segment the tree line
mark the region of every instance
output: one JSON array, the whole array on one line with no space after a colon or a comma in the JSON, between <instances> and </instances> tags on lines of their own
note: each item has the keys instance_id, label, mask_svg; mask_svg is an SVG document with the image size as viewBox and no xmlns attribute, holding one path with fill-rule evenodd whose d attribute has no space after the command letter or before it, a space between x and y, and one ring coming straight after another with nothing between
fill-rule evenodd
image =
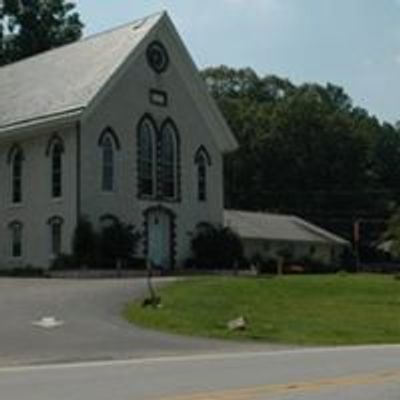
<instances>
[{"instance_id":1,"label":"tree line","mask_svg":"<svg viewBox=\"0 0 400 400\"><path fill-rule=\"evenodd\" d=\"M366 110L355 105L343 88L330 83L323 85L312 83L296 85L286 79L271 75L260 76L250 68L238 69L223 66L204 70L202 74L212 95L216 100L236 137L240 146L236 152L227 156L225 168L225 188L226 208L268 211L297 214L351 238L354 221L360 221L363 232L362 238L369 243L375 240L382 234L388 216L393 212L400 199L400 127L379 120Z\"/></svg>"}]
</instances>

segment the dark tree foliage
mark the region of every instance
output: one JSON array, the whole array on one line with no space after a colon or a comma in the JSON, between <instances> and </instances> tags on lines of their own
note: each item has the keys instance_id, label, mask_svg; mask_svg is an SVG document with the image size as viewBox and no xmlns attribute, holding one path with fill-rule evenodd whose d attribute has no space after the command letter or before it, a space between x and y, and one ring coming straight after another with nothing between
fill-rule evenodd
<instances>
[{"instance_id":1,"label":"dark tree foliage","mask_svg":"<svg viewBox=\"0 0 400 400\"><path fill-rule=\"evenodd\" d=\"M235 267L243 258L243 248L242 243L238 235L233 230L228 227L221 227L206 223L202 223L197 230L191 241L191 247L194 263L197 268L210 269L230 269Z\"/></svg>"},{"instance_id":2,"label":"dark tree foliage","mask_svg":"<svg viewBox=\"0 0 400 400\"><path fill-rule=\"evenodd\" d=\"M365 110L355 106L343 88L334 85L304 84L297 86L287 80L274 76L259 77L251 68L236 70L224 66L203 70L203 76L211 93L217 101L241 147L234 154L227 155L225 166L225 206L231 208L292 213L308 218L350 238L354 220L361 219L363 224L363 239L371 241L378 237L394 203L399 202L400 180L400 130L387 123L383 124Z\"/></svg>"},{"instance_id":3,"label":"dark tree foliage","mask_svg":"<svg viewBox=\"0 0 400 400\"><path fill-rule=\"evenodd\" d=\"M95 231L92 224L87 218L83 217L79 222L75 230L73 238L73 258L78 266L96 269L102 269L115 268L119 262L125 263L130 260L135 256L140 236L133 225L126 224L116 219L110 224L106 226L99 232Z\"/></svg>"},{"instance_id":4,"label":"dark tree foliage","mask_svg":"<svg viewBox=\"0 0 400 400\"><path fill-rule=\"evenodd\" d=\"M400 258L400 208L395 211L390 219L386 230L382 238L386 241L387 247L387 252L396 259L399 260Z\"/></svg>"},{"instance_id":5,"label":"dark tree foliage","mask_svg":"<svg viewBox=\"0 0 400 400\"><path fill-rule=\"evenodd\" d=\"M90 221L86 218L82 217L78 222L74 232L72 244L73 254L74 258L80 267L90 267L96 262L98 245L98 238L96 234Z\"/></svg>"},{"instance_id":6,"label":"dark tree foliage","mask_svg":"<svg viewBox=\"0 0 400 400\"><path fill-rule=\"evenodd\" d=\"M73 42L81 38L83 26L78 13L74 11L75 7L74 3L63 0L4 0L4 4L0 11L0 65L10 63L59 46Z\"/></svg>"},{"instance_id":7,"label":"dark tree foliage","mask_svg":"<svg viewBox=\"0 0 400 400\"><path fill-rule=\"evenodd\" d=\"M111 225L107 226L102 230L100 239L102 258L105 262L110 263L115 267L118 261L126 261L130 259L135 255L138 242L140 238L140 234L135 231L135 227L115 220Z\"/></svg>"}]
</instances>

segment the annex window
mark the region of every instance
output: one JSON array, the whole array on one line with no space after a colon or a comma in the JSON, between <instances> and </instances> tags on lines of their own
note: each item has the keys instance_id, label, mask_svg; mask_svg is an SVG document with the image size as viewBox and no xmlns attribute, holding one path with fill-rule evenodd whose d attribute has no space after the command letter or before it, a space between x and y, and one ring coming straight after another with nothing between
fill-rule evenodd
<instances>
[{"instance_id":1,"label":"annex window","mask_svg":"<svg viewBox=\"0 0 400 400\"><path fill-rule=\"evenodd\" d=\"M54 217L49 220L50 234L50 247L51 253L53 256L57 256L61 254L62 250L62 231L63 219L59 217Z\"/></svg>"},{"instance_id":2,"label":"annex window","mask_svg":"<svg viewBox=\"0 0 400 400\"><path fill-rule=\"evenodd\" d=\"M23 252L22 243L22 234L23 228L22 224L18 221L13 221L9 226L11 238L10 242L11 244L11 255L13 258L17 258L21 257Z\"/></svg>"},{"instance_id":3,"label":"annex window","mask_svg":"<svg viewBox=\"0 0 400 400\"><path fill-rule=\"evenodd\" d=\"M163 126L161 130L160 143L160 161L159 159L160 167L159 169L160 173L160 186L161 195L168 198L175 198L177 194L177 178L178 142L178 132L174 125L171 121L167 121Z\"/></svg>"},{"instance_id":4,"label":"annex window","mask_svg":"<svg viewBox=\"0 0 400 400\"><path fill-rule=\"evenodd\" d=\"M144 196L151 196L155 194L155 165L156 143L156 132L155 125L149 117L145 117L140 123L138 129L138 177L139 195Z\"/></svg>"},{"instance_id":5,"label":"annex window","mask_svg":"<svg viewBox=\"0 0 400 400\"><path fill-rule=\"evenodd\" d=\"M211 164L211 160L209 155L206 149L202 145L196 153L195 161L197 168L197 196L199 201L204 202L207 200L208 178L208 168Z\"/></svg>"},{"instance_id":6,"label":"annex window","mask_svg":"<svg viewBox=\"0 0 400 400\"><path fill-rule=\"evenodd\" d=\"M23 152L19 147L15 147L10 157L11 167L11 197L13 203L22 203L22 185L23 163Z\"/></svg>"},{"instance_id":7,"label":"annex window","mask_svg":"<svg viewBox=\"0 0 400 400\"><path fill-rule=\"evenodd\" d=\"M101 182L102 190L106 192L112 192L115 188L115 150L120 148L119 140L114 132L111 128L105 129L99 139L99 145L102 150L102 173Z\"/></svg>"}]
</instances>

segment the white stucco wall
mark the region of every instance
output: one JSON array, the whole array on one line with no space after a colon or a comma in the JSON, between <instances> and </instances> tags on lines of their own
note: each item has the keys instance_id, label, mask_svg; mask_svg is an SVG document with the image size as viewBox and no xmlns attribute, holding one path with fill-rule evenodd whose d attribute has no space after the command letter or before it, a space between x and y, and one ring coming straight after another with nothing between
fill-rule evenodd
<instances>
[{"instance_id":1,"label":"white stucco wall","mask_svg":"<svg viewBox=\"0 0 400 400\"><path fill-rule=\"evenodd\" d=\"M47 267L51 261L51 252L50 229L47 221L54 216L63 217L62 252L70 252L70 240L76 221L76 136L74 127L68 127L56 131L33 131L30 136L10 141L0 141L0 180L2 184L0 188L0 268L20 267L28 264L39 267ZM51 157L46 157L46 150L49 141L55 132L64 140L65 150L63 157L62 190L63 194L60 199L53 199L51 195ZM22 175L22 188L23 198L21 204L11 204L11 167L6 160L10 150L16 143L22 148L24 156ZM21 258L13 259L11 249L11 236L9 228L10 222L18 220L23 224L23 254Z\"/></svg>"},{"instance_id":2,"label":"white stucco wall","mask_svg":"<svg viewBox=\"0 0 400 400\"><path fill-rule=\"evenodd\" d=\"M294 260L299 260L305 257L308 257L320 262L328 264L335 262L343 250L343 246L320 243L291 242L277 241L267 241L256 239L244 239L243 241L245 256L251 260L256 255L260 255L263 259L267 260L271 258L276 258L283 249L289 248L293 255Z\"/></svg>"},{"instance_id":3,"label":"white stucco wall","mask_svg":"<svg viewBox=\"0 0 400 400\"><path fill-rule=\"evenodd\" d=\"M96 107L94 112L82 123L82 214L87 215L94 224L98 224L100 217L105 214L113 214L123 221L132 223L142 231L144 220L143 212L150 207L161 204L175 213L177 228L177 267L181 266L183 261L189 254L190 234L199 222L206 221L222 225L223 215L223 163L222 156L200 110L191 97L176 65L179 59L173 40L165 31L160 31L156 37L149 37L137 59ZM159 127L168 116L174 121L179 131L181 156L181 200L177 202L143 201L138 199L137 186L137 165L136 126L145 113L150 113ZM101 150L98 145L99 136L107 126L111 126L118 136L122 149L116 153L116 170L115 189L113 193L106 193L101 190ZM205 146L212 158L212 165L208 170L208 196L206 202L198 202L197 191L196 167L194 163L195 152L201 145ZM170 62L168 70L160 76L152 71L147 63L145 52L148 43L155 39L161 40L169 52ZM164 90L168 95L168 107L153 106L148 99L150 89Z\"/></svg>"},{"instance_id":4,"label":"white stucco wall","mask_svg":"<svg viewBox=\"0 0 400 400\"><path fill-rule=\"evenodd\" d=\"M98 229L100 217L106 214L114 215L124 222L133 224L143 233L144 211L150 207L163 205L176 215L176 266L180 267L185 258L189 256L190 236L199 222L223 223L223 157L201 108L208 106L194 101L187 84L187 77L182 79L180 63L187 62L168 27L163 25L156 34L147 38L127 70L110 84L84 115L80 125L80 138L78 142L77 124L57 130L34 130L27 136L5 142L0 140L0 179L3 183L0 188L0 267L27 266L49 267L51 261L49 217L58 216L64 218L62 252L71 253L71 243L78 216L77 196L80 195L79 209ZM160 127L165 118L171 118L179 129L180 143L180 179L181 185L180 200L176 202L144 201L138 199L136 129L139 121L145 113L150 113ZM117 135L122 148L115 153L115 190L111 193L103 192L101 187L102 153L98 143L101 134L106 127L111 127ZM51 199L51 159L45 155L48 142L55 132L63 138L65 145L65 152L63 156L63 195L61 199ZM10 204L11 171L6 159L10 148L17 143L23 148L25 158L23 166L23 202L19 205ZM212 161L207 174L207 202L200 202L197 197L197 170L194 161L195 153L202 144L207 149ZM159 76L148 65L145 53L148 44L154 40L161 40L169 52L170 62L168 70ZM12 260L9 223L16 220L23 224L23 257ZM164 108L150 103L149 94L151 89L163 90L168 94L168 106ZM77 155L80 147L80 171L81 183L77 192L78 159Z\"/></svg>"}]
</instances>

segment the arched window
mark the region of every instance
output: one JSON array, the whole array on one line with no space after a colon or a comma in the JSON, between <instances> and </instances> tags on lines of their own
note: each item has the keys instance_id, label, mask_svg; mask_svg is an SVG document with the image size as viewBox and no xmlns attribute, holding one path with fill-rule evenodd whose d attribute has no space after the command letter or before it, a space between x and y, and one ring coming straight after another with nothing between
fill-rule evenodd
<instances>
[{"instance_id":1,"label":"arched window","mask_svg":"<svg viewBox=\"0 0 400 400\"><path fill-rule=\"evenodd\" d=\"M204 156L202 156L199 161L197 165L197 175L198 185L198 200L201 201L206 201L207 195L207 175L206 162Z\"/></svg>"},{"instance_id":2,"label":"arched window","mask_svg":"<svg viewBox=\"0 0 400 400\"><path fill-rule=\"evenodd\" d=\"M11 255L13 258L17 258L22 257L23 252L22 239L22 235L23 227L22 223L18 221L13 221L15 222L10 223L9 227L11 236Z\"/></svg>"},{"instance_id":3,"label":"arched window","mask_svg":"<svg viewBox=\"0 0 400 400\"><path fill-rule=\"evenodd\" d=\"M203 202L207 200L207 169L211 164L211 159L206 149L202 145L196 153L195 160L197 167L197 194L198 200Z\"/></svg>"},{"instance_id":4,"label":"arched window","mask_svg":"<svg viewBox=\"0 0 400 400\"><path fill-rule=\"evenodd\" d=\"M62 158L63 148L62 143L59 142L54 144L52 151L51 162L52 170L51 175L51 179L52 195L54 198L58 198L62 196Z\"/></svg>"},{"instance_id":5,"label":"arched window","mask_svg":"<svg viewBox=\"0 0 400 400\"><path fill-rule=\"evenodd\" d=\"M138 185L139 195L144 196L153 196L155 193L155 174L156 132L155 124L149 117L145 117L139 124L138 129Z\"/></svg>"},{"instance_id":6,"label":"arched window","mask_svg":"<svg viewBox=\"0 0 400 400\"><path fill-rule=\"evenodd\" d=\"M105 191L113 191L114 187L114 152L113 145L111 140L108 136L103 142L102 153L102 189Z\"/></svg>"},{"instance_id":7,"label":"arched window","mask_svg":"<svg viewBox=\"0 0 400 400\"><path fill-rule=\"evenodd\" d=\"M53 256L57 256L61 254L62 252L62 231L63 219L60 217L52 217L48 222L50 229L50 247L51 253Z\"/></svg>"},{"instance_id":8,"label":"arched window","mask_svg":"<svg viewBox=\"0 0 400 400\"><path fill-rule=\"evenodd\" d=\"M159 167L160 175L160 187L162 196L169 198L175 198L177 194L177 175L178 153L178 133L174 124L168 120L163 126L161 130L160 143L160 169Z\"/></svg>"},{"instance_id":9,"label":"arched window","mask_svg":"<svg viewBox=\"0 0 400 400\"><path fill-rule=\"evenodd\" d=\"M62 139L56 134L51 137L48 143L46 151L46 156L50 157L51 176L50 179L51 194L53 198L60 198L62 195L62 174L63 166L62 168L63 159L62 161L64 150L64 143Z\"/></svg>"},{"instance_id":10,"label":"arched window","mask_svg":"<svg viewBox=\"0 0 400 400\"><path fill-rule=\"evenodd\" d=\"M112 192L115 188L115 149L120 149L120 144L118 138L114 132L111 128L106 128L103 132L99 140L99 145L102 149L102 190L108 192Z\"/></svg>"},{"instance_id":11,"label":"arched window","mask_svg":"<svg viewBox=\"0 0 400 400\"><path fill-rule=\"evenodd\" d=\"M22 171L23 163L23 158L24 160L22 149L17 146L12 149L10 153L9 158L11 165L11 197L13 203L22 203L22 179L23 169Z\"/></svg>"},{"instance_id":12,"label":"arched window","mask_svg":"<svg viewBox=\"0 0 400 400\"><path fill-rule=\"evenodd\" d=\"M52 197L57 198L62 196L62 158L64 151L64 143L62 139L55 133L50 139L47 145L46 152L46 156L50 157L51 173L50 181L51 193Z\"/></svg>"}]
</instances>

